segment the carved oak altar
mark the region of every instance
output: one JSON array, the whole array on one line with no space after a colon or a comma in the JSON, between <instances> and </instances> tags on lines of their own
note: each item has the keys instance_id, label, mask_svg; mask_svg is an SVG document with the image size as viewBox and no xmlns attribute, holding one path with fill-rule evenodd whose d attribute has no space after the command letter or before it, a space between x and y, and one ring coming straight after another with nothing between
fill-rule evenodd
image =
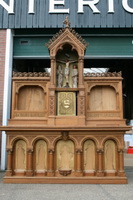
<instances>
[{"instance_id":1,"label":"carved oak altar","mask_svg":"<svg viewBox=\"0 0 133 200\"><path fill-rule=\"evenodd\" d=\"M123 156L124 144L124 133L131 128L127 127L123 118L122 97L122 78L120 73L92 74L83 74L84 62L84 55L87 44L70 26L68 19L65 21L66 27L61 30L51 39L47 45L50 52L51 68L51 74L45 73L20 73L14 72L13 74L11 119L6 127L1 127L1 129L6 131L7 137L7 142L8 164L6 174L4 178L4 183L127 183L127 179L124 170Z\"/></svg>"}]
</instances>

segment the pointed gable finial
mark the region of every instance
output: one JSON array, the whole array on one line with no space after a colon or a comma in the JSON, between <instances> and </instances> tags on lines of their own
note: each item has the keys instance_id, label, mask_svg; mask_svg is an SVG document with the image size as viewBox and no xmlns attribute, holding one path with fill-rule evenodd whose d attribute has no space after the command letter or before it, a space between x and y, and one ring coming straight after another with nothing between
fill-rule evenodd
<instances>
[{"instance_id":1,"label":"pointed gable finial","mask_svg":"<svg viewBox=\"0 0 133 200\"><path fill-rule=\"evenodd\" d=\"M63 23L64 24L66 25L66 28L70 28L70 24L71 24L68 18L68 17L67 15Z\"/></svg>"}]
</instances>

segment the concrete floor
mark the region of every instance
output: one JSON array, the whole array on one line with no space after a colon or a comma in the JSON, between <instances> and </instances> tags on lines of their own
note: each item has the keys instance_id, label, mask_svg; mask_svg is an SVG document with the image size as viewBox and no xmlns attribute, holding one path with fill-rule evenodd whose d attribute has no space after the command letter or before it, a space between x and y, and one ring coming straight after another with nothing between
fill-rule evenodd
<instances>
[{"instance_id":1,"label":"concrete floor","mask_svg":"<svg viewBox=\"0 0 133 200\"><path fill-rule=\"evenodd\" d=\"M125 158L125 168L128 179L128 184L123 185L103 184L105 185L100 184L96 184L92 185L93 184L59 184L4 184L2 183L2 179L4 175L4 172L0 172L0 200L133 200L133 155L127 155L126 153Z\"/></svg>"}]
</instances>

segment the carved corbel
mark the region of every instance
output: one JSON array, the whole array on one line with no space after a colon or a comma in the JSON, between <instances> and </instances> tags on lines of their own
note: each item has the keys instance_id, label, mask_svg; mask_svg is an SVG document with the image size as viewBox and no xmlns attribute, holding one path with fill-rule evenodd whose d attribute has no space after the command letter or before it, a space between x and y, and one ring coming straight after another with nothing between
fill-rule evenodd
<instances>
[{"instance_id":1,"label":"carved corbel","mask_svg":"<svg viewBox=\"0 0 133 200\"><path fill-rule=\"evenodd\" d=\"M61 134L61 139L65 141L69 140L69 132L67 131L62 131Z\"/></svg>"}]
</instances>

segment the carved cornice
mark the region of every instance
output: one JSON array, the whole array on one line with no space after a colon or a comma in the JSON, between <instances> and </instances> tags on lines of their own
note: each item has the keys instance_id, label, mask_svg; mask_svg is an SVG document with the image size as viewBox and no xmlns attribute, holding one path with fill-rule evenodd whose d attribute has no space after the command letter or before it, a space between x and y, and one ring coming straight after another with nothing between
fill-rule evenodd
<instances>
[{"instance_id":1,"label":"carved cornice","mask_svg":"<svg viewBox=\"0 0 133 200\"><path fill-rule=\"evenodd\" d=\"M49 73L45 72L13 72L13 77L48 77L51 75Z\"/></svg>"},{"instance_id":2,"label":"carved cornice","mask_svg":"<svg viewBox=\"0 0 133 200\"><path fill-rule=\"evenodd\" d=\"M110 73L112 72L102 73L88 73L90 72L84 74L85 77L122 77L122 73L120 72L116 72Z\"/></svg>"}]
</instances>

